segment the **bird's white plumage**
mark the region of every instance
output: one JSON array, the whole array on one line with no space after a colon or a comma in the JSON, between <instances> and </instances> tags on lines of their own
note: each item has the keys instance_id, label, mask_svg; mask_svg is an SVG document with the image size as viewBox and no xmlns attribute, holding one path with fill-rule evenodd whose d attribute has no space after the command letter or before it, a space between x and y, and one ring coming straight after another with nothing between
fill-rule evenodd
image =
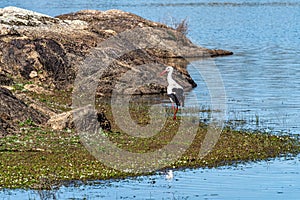
<instances>
[{"instance_id":1,"label":"bird's white plumage","mask_svg":"<svg viewBox=\"0 0 300 200\"><path fill-rule=\"evenodd\" d=\"M176 103L176 109L174 110L174 114L173 118L175 121L176 117L176 114L178 110L178 106L184 106L184 94L183 87L178 84L172 77L173 69L173 68L169 66L160 74L162 75L167 72L168 72L167 79L168 84L167 89L167 93L170 98L171 103L172 101L172 106L174 109L174 103Z\"/></svg>"},{"instance_id":2,"label":"bird's white plumage","mask_svg":"<svg viewBox=\"0 0 300 200\"><path fill-rule=\"evenodd\" d=\"M181 86L172 78L173 68L169 66L169 67L166 68L165 71L168 72L167 79L168 84L167 89L167 94L171 94L175 92L172 91L173 88L177 88L182 89L184 88Z\"/></svg>"}]
</instances>

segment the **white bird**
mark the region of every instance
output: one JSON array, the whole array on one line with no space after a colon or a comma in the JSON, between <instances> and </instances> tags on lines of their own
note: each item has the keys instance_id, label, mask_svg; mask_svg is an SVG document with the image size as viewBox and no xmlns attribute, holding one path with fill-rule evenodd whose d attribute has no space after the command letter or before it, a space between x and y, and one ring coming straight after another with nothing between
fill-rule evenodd
<instances>
[{"instance_id":1,"label":"white bird","mask_svg":"<svg viewBox=\"0 0 300 200\"><path fill-rule=\"evenodd\" d=\"M173 176L173 171L171 170L169 170L166 175L166 179L171 180L173 179L174 175Z\"/></svg>"},{"instance_id":2,"label":"white bird","mask_svg":"<svg viewBox=\"0 0 300 200\"><path fill-rule=\"evenodd\" d=\"M173 119L176 120L176 115L179 106L184 106L184 92L183 87L178 84L172 77L173 69L174 68L169 66L160 74L162 75L168 72L167 79L168 84L167 89L167 95L169 96L170 100L172 103L172 107L174 110L174 114ZM174 108L174 103L176 104L176 108Z\"/></svg>"}]
</instances>

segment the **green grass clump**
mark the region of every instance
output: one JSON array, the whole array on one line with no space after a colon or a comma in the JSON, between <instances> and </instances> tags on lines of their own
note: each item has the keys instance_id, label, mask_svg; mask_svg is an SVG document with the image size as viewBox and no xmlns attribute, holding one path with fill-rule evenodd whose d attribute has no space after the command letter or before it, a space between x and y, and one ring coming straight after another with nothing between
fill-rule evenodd
<instances>
[{"instance_id":1,"label":"green grass clump","mask_svg":"<svg viewBox=\"0 0 300 200\"><path fill-rule=\"evenodd\" d=\"M99 180L141 175L134 173L125 173L108 167L93 157L81 142L81 138L75 130L54 131L46 127L36 125L30 119L20 122L20 130L18 134L10 135L0 138L0 188L21 188L50 189L67 181L82 180L80 181L93 180ZM238 131L228 128L223 129L217 142L211 151L203 157L199 157L199 152L207 131L208 126L199 122L197 132L192 143L179 159L172 163L168 163L164 168L186 168L215 167L240 162L261 160L284 155L297 154L300 152L299 140L286 136L278 136L261 133L252 133L244 131ZM177 133L181 122L182 117L189 117L187 116L178 116L178 120L174 121L171 114L168 118L160 132L149 138L142 138L134 137L124 132L115 124L109 103L98 104L98 109L104 111L112 126L112 132L104 133L110 140L120 148L131 152L142 153L150 152L160 149L169 143ZM61 92L49 94L38 94L27 92L28 95L59 113L70 110L71 100L71 96L70 92ZM149 116L149 106L143 104L130 107L131 117L135 122L141 126L145 126L151 122ZM174 149L179 149L185 145L185 138L174 144Z\"/></svg>"},{"instance_id":2,"label":"green grass clump","mask_svg":"<svg viewBox=\"0 0 300 200\"><path fill-rule=\"evenodd\" d=\"M24 188L49 189L60 184L65 181L80 180L91 180L117 178L136 175L138 174L121 172L106 166L92 156L80 142L80 137L73 131L66 130L64 131L40 130L28 128L19 134L5 137L0 139L0 181L0 188ZM283 155L300 153L299 142L287 136L279 136L249 133L227 129L223 130L217 143L212 150L212 151L202 158L198 156L202 141L206 132L205 126L199 126L197 134L192 144L179 160L165 167L168 168L176 168L215 167L243 161L254 161ZM138 139L121 132L107 133L108 137L120 147L135 152L141 153L151 151L162 147L168 143L176 133L179 123L170 119L167 125L162 132L149 140L141 138ZM179 149L181 144L177 143Z\"/></svg>"}]
</instances>

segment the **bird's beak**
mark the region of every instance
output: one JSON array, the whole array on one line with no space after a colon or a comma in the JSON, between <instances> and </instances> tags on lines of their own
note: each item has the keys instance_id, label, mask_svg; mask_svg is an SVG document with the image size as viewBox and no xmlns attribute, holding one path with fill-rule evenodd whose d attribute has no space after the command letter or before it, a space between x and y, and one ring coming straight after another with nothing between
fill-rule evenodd
<instances>
[{"instance_id":1,"label":"bird's beak","mask_svg":"<svg viewBox=\"0 0 300 200\"><path fill-rule=\"evenodd\" d=\"M160 73L160 76L164 75L167 71L168 70L164 70L164 71Z\"/></svg>"}]
</instances>

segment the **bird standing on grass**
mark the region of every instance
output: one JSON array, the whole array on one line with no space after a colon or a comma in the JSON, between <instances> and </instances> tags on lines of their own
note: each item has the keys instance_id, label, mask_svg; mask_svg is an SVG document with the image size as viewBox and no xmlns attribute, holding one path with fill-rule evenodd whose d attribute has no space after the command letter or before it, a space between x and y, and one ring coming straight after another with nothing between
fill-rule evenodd
<instances>
[{"instance_id":1,"label":"bird standing on grass","mask_svg":"<svg viewBox=\"0 0 300 200\"><path fill-rule=\"evenodd\" d=\"M184 106L184 94L183 87L178 84L172 77L173 69L174 68L169 66L160 74L162 75L168 72L167 79L168 84L167 89L167 95L169 96L170 100L172 103L172 107L174 111L173 119L176 120L176 116L178 109L179 106ZM176 108L174 107L174 103L176 104Z\"/></svg>"}]
</instances>

